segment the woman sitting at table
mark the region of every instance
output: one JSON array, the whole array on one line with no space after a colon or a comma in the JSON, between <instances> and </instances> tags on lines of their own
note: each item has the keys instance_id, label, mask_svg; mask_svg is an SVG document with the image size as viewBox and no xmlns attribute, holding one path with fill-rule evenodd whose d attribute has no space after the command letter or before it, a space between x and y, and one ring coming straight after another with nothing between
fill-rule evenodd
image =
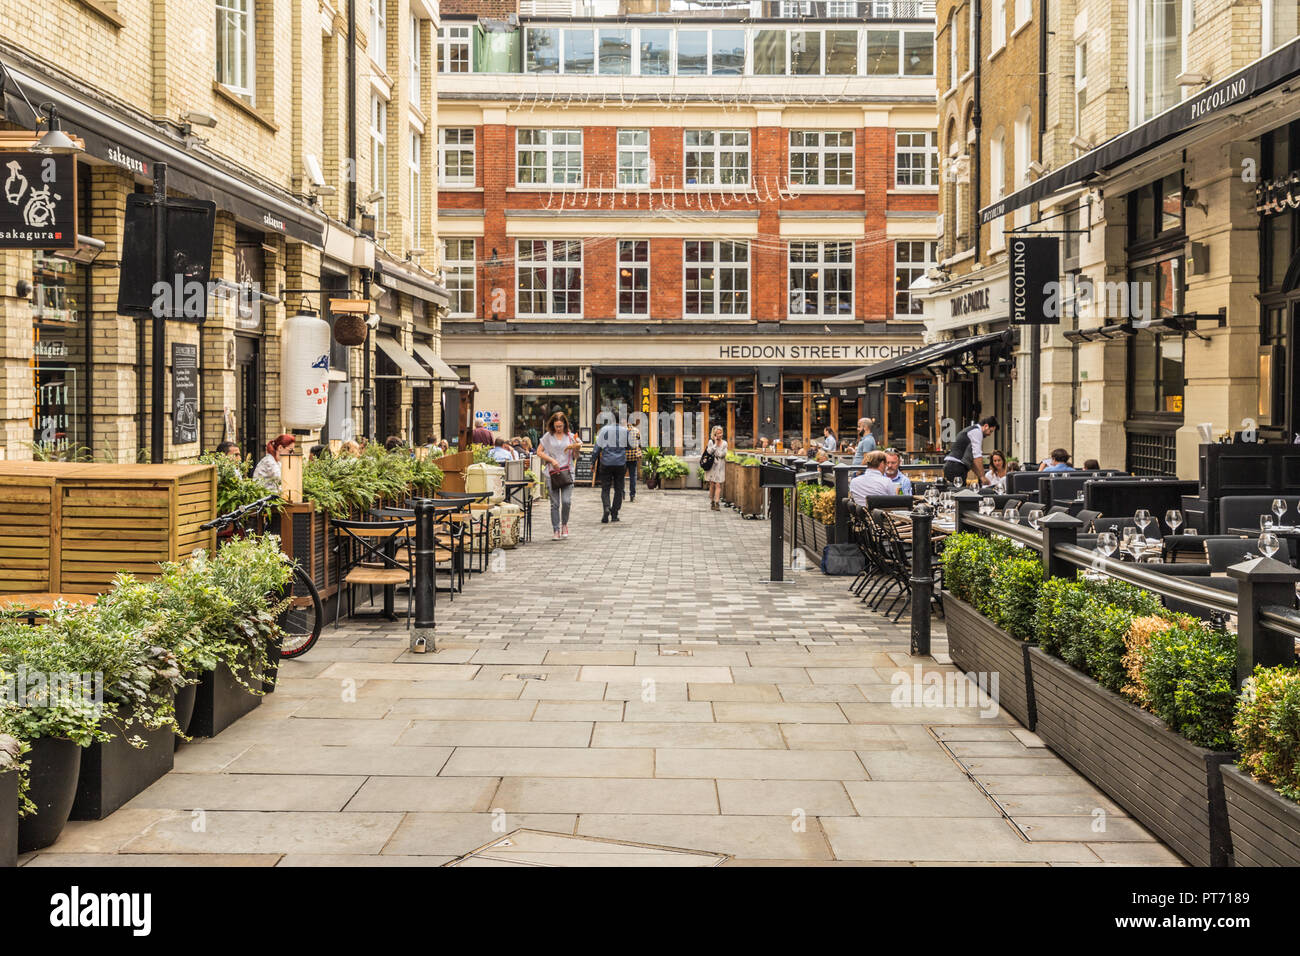
<instances>
[{"instance_id":1,"label":"woman sitting at table","mask_svg":"<svg viewBox=\"0 0 1300 956\"><path fill-rule=\"evenodd\" d=\"M1004 453L994 450L990 456L990 466L986 471L984 477L984 485L989 486L1005 489L1008 470L1007 462Z\"/></svg>"}]
</instances>

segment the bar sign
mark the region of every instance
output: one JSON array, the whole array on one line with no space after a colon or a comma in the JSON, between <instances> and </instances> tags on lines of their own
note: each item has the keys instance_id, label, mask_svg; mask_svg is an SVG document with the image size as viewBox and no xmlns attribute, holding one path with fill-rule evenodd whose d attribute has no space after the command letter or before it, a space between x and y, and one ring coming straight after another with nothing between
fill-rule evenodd
<instances>
[{"instance_id":1,"label":"bar sign","mask_svg":"<svg viewBox=\"0 0 1300 956\"><path fill-rule=\"evenodd\" d=\"M1033 237L1014 235L1009 239L1011 324L1016 325L1052 325L1060 323L1059 266L1059 243L1055 237Z\"/></svg>"}]
</instances>

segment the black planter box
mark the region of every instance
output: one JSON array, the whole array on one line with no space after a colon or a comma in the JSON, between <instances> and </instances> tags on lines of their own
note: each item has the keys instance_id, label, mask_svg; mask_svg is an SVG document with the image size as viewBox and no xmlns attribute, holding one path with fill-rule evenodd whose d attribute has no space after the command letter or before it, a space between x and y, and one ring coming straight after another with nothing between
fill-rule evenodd
<instances>
[{"instance_id":1,"label":"black planter box","mask_svg":"<svg viewBox=\"0 0 1300 956\"><path fill-rule=\"evenodd\" d=\"M1211 751L1194 745L1167 728L1160 720L1034 646L1028 650L1036 712L1036 732L1046 744L1193 866L1228 866L1230 861L1230 843L1220 764L1234 760L1234 754Z\"/></svg>"},{"instance_id":2,"label":"black planter box","mask_svg":"<svg viewBox=\"0 0 1300 956\"><path fill-rule=\"evenodd\" d=\"M944 591L943 604L949 656L962 671L975 674L981 686L997 699L999 705L1032 731L1035 727L1036 719L1033 685L1029 678L1028 644L1004 631L970 605ZM981 675L998 675L995 695L991 676L984 680Z\"/></svg>"},{"instance_id":3,"label":"black planter box","mask_svg":"<svg viewBox=\"0 0 1300 956\"><path fill-rule=\"evenodd\" d=\"M1256 780L1236 767L1226 764L1221 767L1231 836L1234 866L1300 866L1300 805L1280 795L1270 786Z\"/></svg>"},{"instance_id":4,"label":"black planter box","mask_svg":"<svg viewBox=\"0 0 1300 956\"><path fill-rule=\"evenodd\" d=\"M69 820L99 820L105 818L171 770L174 763L174 735L170 727L148 730L134 723L124 726L115 724L110 728L115 735L110 741L93 743L82 755L76 797ZM140 736L147 745L139 750L127 743L131 736Z\"/></svg>"},{"instance_id":5,"label":"black planter box","mask_svg":"<svg viewBox=\"0 0 1300 956\"><path fill-rule=\"evenodd\" d=\"M260 705L262 697L251 692L239 683L225 663L219 663L216 670L205 672L201 677L197 692L194 712L188 732L192 736L211 737L216 735L241 717ZM259 684L258 680L244 675L249 686L256 688Z\"/></svg>"},{"instance_id":6,"label":"black planter box","mask_svg":"<svg viewBox=\"0 0 1300 956\"><path fill-rule=\"evenodd\" d=\"M0 868L15 867L16 863L18 839L18 773L11 770L0 774Z\"/></svg>"},{"instance_id":7,"label":"black planter box","mask_svg":"<svg viewBox=\"0 0 1300 956\"><path fill-rule=\"evenodd\" d=\"M27 756L29 764L29 798L36 808L35 813L19 821L18 852L23 853L49 846L57 841L67 821L76 796L82 748L73 741L55 738L39 738L31 742L31 749Z\"/></svg>"},{"instance_id":8,"label":"black planter box","mask_svg":"<svg viewBox=\"0 0 1300 956\"><path fill-rule=\"evenodd\" d=\"M194 713L197 696L197 684L187 684L177 692L175 703L177 725L184 733L189 734L188 728ZM177 736L176 741L177 746L183 742L181 738Z\"/></svg>"}]
</instances>

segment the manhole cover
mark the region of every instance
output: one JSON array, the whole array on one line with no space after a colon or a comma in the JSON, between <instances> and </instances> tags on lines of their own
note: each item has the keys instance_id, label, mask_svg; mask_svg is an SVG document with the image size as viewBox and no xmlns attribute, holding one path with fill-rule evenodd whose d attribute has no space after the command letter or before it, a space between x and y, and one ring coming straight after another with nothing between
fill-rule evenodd
<instances>
[{"instance_id":1,"label":"manhole cover","mask_svg":"<svg viewBox=\"0 0 1300 956\"><path fill-rule=\"evenodd\" d=\"M625 842L526 829L519 829L445 865L451 867L539 866L544 867L716 867L730 858L725 854Z\"/></svg>"}]
</instances>

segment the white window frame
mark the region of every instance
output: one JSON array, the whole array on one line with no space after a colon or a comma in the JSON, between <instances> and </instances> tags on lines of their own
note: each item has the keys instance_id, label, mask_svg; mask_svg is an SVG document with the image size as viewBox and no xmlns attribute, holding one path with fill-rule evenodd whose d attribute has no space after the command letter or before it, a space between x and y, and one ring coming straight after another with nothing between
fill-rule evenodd
<instances>
[{"instance_id":1,"label":"white window frame","mask_svg":"<svg viewBox=\"0 0 1300 956\"><path fill-rule=\"evenodd\" d=\"M727 189L750 184L752 172L750 131L746 129L686 129L683 133L683 186L688 189ZM722 182L722 169L736 170L741 167L735 161L737 156L743 156L744 181ZM687 182L692 168L696 171L696 183ZM689 158L692 153L698 154L693 168ZM704 157L709 157L709 165L702 165L699 160ZM730 162L724 167L723 163L724 157L730 157ZM712 174L708 180L703 179L705 173ZM731 138L731 143L724 143L723 138ZM693 137L697 139L696 144L691 142Z\"/></svg>"},{"instance_id":2,"label":"white window frame","mask_svg":"<svg viewBox=\"0 0 1300 956\"><path fill-rule=\"evenodd\" d=\"M584 252L582 239L516 239L515 287L516 291L516 316L520 318L538 318L579 319L583 317L584 297ZM578 312L559 312L554 310L554 296L557 290L554 282L556 270L569 270L576 268L577 274ZM525 312L522 307L524 292L522 279L525 269L541 269L544 274L544 285L539 291L544 293L546 310L542 312ZM541 259L525 258L523 247L536 242L544 243L546 257ZM555 259L556 248L568 251L577 248L577 259Z\"/></svg>"},{"instance_id":3,"label":"white window frame","mask_svg":"<svg viewBox=\"0 0 1300 956\"><path fill-rule=\"evenodd\" d=\"M436 70L440 73L464 73L473 72L472 26L452 24L446 24L438 27L437 43ZM452 63L452 54L454 49L458 50L463 48L465 70L449 70L445 68Z\"/></svg>"},{"instance_id":4,"label":"white window frame","mask_svg":"<svg viewBox=\"0 0 1300 956\"><path fill-rule=\"evenodd\" d=\"M1005 47L1007 42L1007 15L1006 0L993 0L992 8L990 40L991 44L991 57Z\"/></svg>"},{"instance_id":5,"label":"white window frame","mask_svg":"<svg viewBox=\"0 0 1300 956\"><path fill-rule=\"evenodd\" d=\"M935 190L939 184L939 150L937 130L907 130L901 129L896 131L895 143L894 188L906 190ZM913 157L922 156L924 161L918 166L914 161L905 168L899 161L904 156ZM915 178L918 170L925 182L920 183L902 181L906 172L910 178ZM924 145L917 146L914 139L919 136L924 138Z\"/></svg>"},{"instance_id":6,"label":"white window frame","mask_svg":"<svg viewBox=\"0 0 1300 956\"><path fill-rule=\"evenodd\" d=\"M421 194L421 183L423 152L423 134L413 126L408 131L408 159L407 163L408 181L408 220L414 248L422 248L420 241L422 233Z\"/></svg>"},{"instance_id":7,"label":"white window frame","mask_svg":"<svg viewBox=\"0 0 1300 956\"><path fill-rule=\"evenodd\" d=\"M410 99L418 109L421 105L422 79L421 19L412 13L409 18L410 28L409 60L411 89Z\"/></svg>"},{"instance_id":8,"label":"white window frame","mask_svg":"<svg viewBox=\"0 0 1300 956\"><path fill-rule=\"evenodd\" d=\"M1148 116L1143 108L1147 93L1145 73L1145 56L1153 50L1153 42L1147 35L1145 11L1154 0L1129 0L1129 58L1128 69L1129 91L1129 117L1131 126L1136 126L1171 108L1184 98L1190 88L1174 86L1172 99L1162 107L1153 107ZM1193 7L1192 0L1180 0L1180 10L1181 26L1173 33L1178 37L1180 58L1175 76L1187 71L1187 62L1190 27Z\"/></svg>"},{"instance_id":9,"label":"white window frame","mask_svg":"<svg viewBox=\"0 0 1300 956\"><path fill-rule=\"evenodd\" d=\"M1262 54L1266 54L1271 52L1300 35L1300 29L1294 30L1290 36L1280 41L1277 38L1277 19L1275 15L1275 8L1278 0L1262 0L1261 25L1261 46ZM1295 25L1300 28L1300 23Z\"/></svg>"},{"instance_id":10,"label":"white window frame","mask_svg":"<svg viewBox=\"0 0 1300 956\"><path fill-rule=\"evenodd\" d=\"M752 256L748 240L683 240L683 270L682 275L683 305L683 315L687 318L718 319L749 319L752 301L751 280ZM703 270L710 267L713 271L713 288L707 293L701 291L700 296L710 295L712 311L691 311L688 305L687 272L693 269ZM718 275L723 270L738 272L743 270L745 278L745 307L743 311L718 311L724 294ZM737 260L723 261L720 256L722 243L728 243L745 250L745 257L742 263ZM685 250L693 242L710 248L711 257L694 262L688 261ZM732 293L739 291L733 287Z\"/></svg>"},{"instance_id":11,"label":"white window frame","mask_svg":"<svg viewBox=\"0 0 1300 956\"><path fill-rule=\"evenodd\" d=\"M617 249L616 314L619 318L645 319L650 315L650 262L651 252L649 239L621 239L617 241ZM631 284L627 290L634 298L641 293L645 295L645 304L642 310L625 311L623 307L623 300L625 277ZM635 244L645 244L645 260L640 260L635 258ZM635 285L638 273L644 273L644 294L637 289ZM624 271L629 273L626 277Z\"/></svg>"},{"instance_id":12,"label":"white window frame","mask_svg":"<svg viewBox=\"0 0 1300 956\"><path fill-rule=\"evenodd\" d=\"M476 155L475 132L474 127L440 127L438 133L438 178L440 186L474 186L476 181ZM455 176L448 175L448 155L453 153L469 155L469 171L467 176L463 171ZM468 144L458 139L464 132L469 134ZM457 142L448 142L449 133L456 133Z\"/></svg>"},{"instance_id":13,"label":"white window frame","mask_svg":"<svg viewBox=\"0 0 1300 956\"><path fill-rule=\"evenodd\" d=\"M1032 0L1014 0L1014 11L1015 21L1013 32L1018 30L1032 20Z\"/></svg>"},{"instance_id":14,"label":"white window frame","mask_svg":"<svg viewBox=\"0 0 1300 956\"><path fill-rule=\"evenodd\" d=\"M387 74L387 17L386 0L370 0L369 41L367 52L373 62Z\"/></svg>"},{"instance_id":15,"label":"white window frame","mask_svg":"<svg viewBox=\"0 0 1300 956\"><path fill-rule=\"evenodd\" d=\"M653 166L650 157L650 132L648 128L617 128L616 133L616 163L615 178L618 187L622 189L645 189L650 187ZM634 142L639 136L644 136L644 143ZM625 167L625 157L628 161Z\"/></svg>"},{"instance_id":16,"label":"white window frame","mask_svg":"<svg viewBox=\"0 0 1300 956\"><path fill-rule=\"evenodd\" d=\"M1014 138L1012 154L1013 187L1018 190L1029 184L1029 166L1032 150L1031 114L1026 106L1015 121L1013 134ZM1018 228L1029 225L1030 209L1029 205L1022 205L1013 213L1013 225Z\"/></svg>"},{"instance_id":17,"label":"white window frame","mask_svg":"<svg viewBox=\"0 0 1300 956\"><path fill-rule=\"evenodd\" d=\"M1087 62L1088 44L1086 39L1075 43L1075 57L1074 102L1075 112L1074 131L1076 136L1083 137L1082 112L1087 100Z\"/></svg>"},{"instance_id":18,"label":"white window frame","mask_svg":"<svg viewBox=\"0 0 1300 956\"><path fill-rule=\"evenodd\" d=\"M856 314L855 277L856 256L853 240L792 240L787 243L787 293L788 317L792 320L853 320ZM844 289L826 291L825 278L831 270L847 275L848 311L827 311L828 300L831 296L843 293ZM816 311L796 311L794 307L797 295L805 302L811 296L815 301ZM813 281L800 288L796 288L796 274L810 273ZM839 254L847 253L847 260L827 257L832 248ZM796 250L814 253L815 258L806 257L796 260Z\"/></svg>"},{"instance_id":19,"label":"white window frame","mask_svg":"<svg viewBox=\"0 0 1300 956\"><path fill-rule=\"evenodd\" d=\"M442 241L442 265L446 287L451 294L450 316L474 316L476 305L476 273L475 240L471 237L444 237ZM457 310L460 294L468 291L469 311ZM469 258L465 260L461 246L468 242ZM450 244L456 244L455 257L451 255Z\"/></svg>"},{"instance_id":20,"label":"white window frame","mask_svg":"<svg viewBox=\"0 0 1300 956\"><path fill-rule=\"evenodd\" d=\"M547 128L519 127L516 131L515 174L515 185L521 187L562 186L581 186L583 182L584 159L583 150L583 132L581 128ZM545 179L539 182L525 181L519 176L523 168L521 160L524 153L539 153L544 155ZM576 171L569 166L557 167L556 156L561 153L568 154L574 152L578 155ZM569 142L555 143L556 134L577 135L576 145ZM521 141L525 134L544 134L544 140L527 144ZM531 162L527 168L534 168Z\"/></svg>"},{"instance_id":21,"label":"white window frame","mask_svg":"<svg viewBox=\"0 0 1300 956\"><path fill-rule=\"evenodd\" d=\"M857 0L827 0L827 16L833 18L854 18L859 16Z\"/></svg>"},{"instance_id":22,"label":"white window frame","mask_svg":"<svg viewBox=\"0 0 1300 956\"><path fill-rule=\"evenodd\" d=\"M853 189L856 181L855 155L856 141L854 130L812 130L790 129L788 136L788 177L792 187L808 188L813 187L828 189ZM847 158L848 182L827 183L827 161L829 157ZM795 152L814 158L816 168L804 167L798 174L806 178L810 172L815 173L816 182L797 182L796 177ZM849 139L848 145L838 144L828 145L827 140L831 135L841 138L846 135ZM797 146L793 141L797 135L806 139L804 144ZM816 145L807 145L807 137L815 137ZM846 171L842 165L836 171L840 176Z\"/></svg>"},{"instance_id":23,"label":"white window frame","mask_svg":"<svg viewBox=\"0 0 1300 956\"><path fill-rule=\"evenodd\" d=\"M371 189L384 192L384 198L378 201L375 214L377 229L385 228L388 198L387 139L388 115L388 102L376 92L371 92L370 136L371 140Z\"/></svg>"},{"instance_id":24,"label":"white window frame","mask_svg":"<svg viewBox=\"0 0 1300 956\"><path fill-rule=\"evenodd\" d=\"M894 247L894 295L891 305L891 311L895 320L914 321L923 321L923 314L910 308L914 302L919 305L920 301L909 289L900 288L901 282L899 255L899 248L904 245L923 245L927 258L922 262L911 261L905 264L908 271L919 271L921 275L926 275L930 269L938 267L938 242L934 240L907 240L895 240ZM908 312L898 312L898 297L901 293L907 295L909 308Z\"/></svg>"},{"instance_id":25,"label":"white window frame","mask_svg":"<svg viewBox=\"0 0 1300 956\"><path fill-rule=\"evenodd\" d=\"M220 38L233 30L238 41L233 44L227 43L228 59L228 65L239 75L231 76L223 70L220 58L216 61L215 72L217 81L233 93L251 99L254 95L256 80L256 62L255 45L256 35L255 0L216 0L215 34L221 47Z\"/></svg>"},{"instance_id":26,"label":"white window frame","mask_svg":"<svg viewBox=\"0 0 1300 956\"><path fill-rule=\"evenodd\" d=\"M1006 140L1004 128L999 126L990 139L990 189L992 202L996 202L1006 195ZM1005 249L1005 218L1000 218L989 223L989 252L998 252Z\"/></svg>"}]
</instances>

